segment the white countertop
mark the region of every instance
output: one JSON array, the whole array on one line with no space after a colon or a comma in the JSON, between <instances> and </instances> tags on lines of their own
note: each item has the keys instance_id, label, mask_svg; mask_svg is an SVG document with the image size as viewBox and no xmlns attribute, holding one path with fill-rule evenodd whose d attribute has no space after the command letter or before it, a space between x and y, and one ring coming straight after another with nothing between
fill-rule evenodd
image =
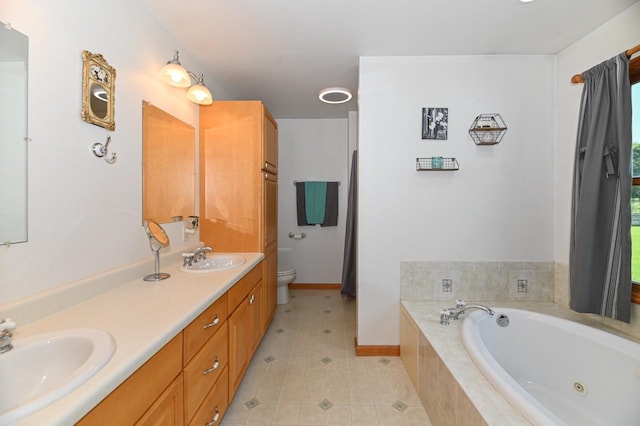
<instances>
[{"instance_id":1,"label":"white countertop","mask_svg":"<svg viewBox=\"0 0 640 426\"><path fill-rule=\"evenodd\" d=\"M101 329L111 334L117 346L113 356L98 373L71 393L37 412L15 423L17 425L67 425L75 423L134 372L249 271L263 259L263 253L238 253L248 260L245 264L235 269L209 273L188 273L179 271L179 263L161 267L162 271L170 273L170 278L156 283L143 281L142 277L41 319L17 328L14 332L14 340L29 336L63 329L87 327Z\"/></svg>"}]
</instances>

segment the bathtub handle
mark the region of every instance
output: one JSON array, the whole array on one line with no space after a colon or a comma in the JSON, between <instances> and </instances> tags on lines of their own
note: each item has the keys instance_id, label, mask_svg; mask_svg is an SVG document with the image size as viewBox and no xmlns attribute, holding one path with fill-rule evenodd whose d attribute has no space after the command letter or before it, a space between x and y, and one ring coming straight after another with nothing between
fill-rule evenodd
<instances>
[{"instance_id":1,"label":"bathtub handle","mask_svg":"<svg viewBox=\"0 0 640 426\"><path fill-rule=\"evenodd\" d=\"M451 318L451 311L448 309L442 309L440 312L440 324L443 325L449 325L449 321Z\"/></svg>"}]
</instances>

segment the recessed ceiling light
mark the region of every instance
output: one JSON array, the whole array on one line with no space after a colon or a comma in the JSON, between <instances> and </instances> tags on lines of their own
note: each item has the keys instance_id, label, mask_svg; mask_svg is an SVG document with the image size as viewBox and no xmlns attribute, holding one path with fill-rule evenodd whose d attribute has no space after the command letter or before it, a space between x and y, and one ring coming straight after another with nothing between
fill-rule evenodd
<instances>
[{"instance_id":1,"label":"recessed ceiling light","mask_svg":"<svg viewBox=\"0 0 640 426\"><path fill-rule=\"evenodd\" d=\"M534 1L536 0L520 0L520 2L525 3L529 3Z\"/></svg>"},{"instance_id":2,"label":"recessed ceiling light","mask_svg":"<svg viewBox=\"0 0 640 426\"><path fill-rule=\"evenodd\" d=\"M320 91L319 95L319 99L323 102L330 104L339 104L347 102L352 98L352 93L348 89L340 87L332 87Z\"/></svg>"}]
</instances>

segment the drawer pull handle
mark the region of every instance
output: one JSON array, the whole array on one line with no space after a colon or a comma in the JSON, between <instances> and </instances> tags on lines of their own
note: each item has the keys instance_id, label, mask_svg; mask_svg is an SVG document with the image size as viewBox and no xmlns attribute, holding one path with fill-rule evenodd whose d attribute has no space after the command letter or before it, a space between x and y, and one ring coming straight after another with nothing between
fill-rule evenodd
<instances>
[{"instance_id":1,"label":"drawer pull handle","mask_svg":"<svg viewBox=\"0 0 640 426\"><path fill-rule=\"evenodd\" d=\"M250 299L249 300L249 304L253 304L253 303L255 299L255 295L251 295Z\"/></svg>"},{"instance_id":2,"label":"drawer pull handle","mask_svg":"<svg viewBox=\"0 0 640 426\"><path fill-rule=\"evenodd\" d=\"M219 420L220 416L220 414L218 406L215 406L214 410L215 414L211 422L206 423L206 425L204 426L213 426Z\"/></svg>"},{"instance_id":3,"label":"drawer pull handle","mask_svg":"<svg viewBox=\"0 0 640 426\"><path fill-rule=\"evenodd\" d=\"M204 326L204 329L209 329L207 328L213 327L219 324L220 320L217 314L216 314L212 322Z\"/></svg>"},{"instance_id":4,"label":"drawer pull handle","mask_svg":"<svg viewBox=\"0 0 640 426\"><path fill-rule=\"evenodd\" d=\"M204 371L204 375L206 375L218 369L219 365L220 364L217 355L214 359L214 363L212 367Z\"/></svg>"}]
</instances>

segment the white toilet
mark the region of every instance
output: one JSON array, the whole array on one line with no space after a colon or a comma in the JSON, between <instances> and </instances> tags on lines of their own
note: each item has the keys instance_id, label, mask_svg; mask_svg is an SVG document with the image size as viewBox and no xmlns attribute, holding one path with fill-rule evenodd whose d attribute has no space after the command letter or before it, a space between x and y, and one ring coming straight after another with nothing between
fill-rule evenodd
<instances>
[{"instance_id":1,"label":"white toilet","mask_svg":"<svg viewBox=\"0 0 640 426\"><path fill-rule=\"evenodd\" d=\"M289 300L288 284L294 281L296 277L296 270L294 267L286 265L282 265L278 264L277 281L277 304L287 304Z\"/></svg>"}]
</instances>

